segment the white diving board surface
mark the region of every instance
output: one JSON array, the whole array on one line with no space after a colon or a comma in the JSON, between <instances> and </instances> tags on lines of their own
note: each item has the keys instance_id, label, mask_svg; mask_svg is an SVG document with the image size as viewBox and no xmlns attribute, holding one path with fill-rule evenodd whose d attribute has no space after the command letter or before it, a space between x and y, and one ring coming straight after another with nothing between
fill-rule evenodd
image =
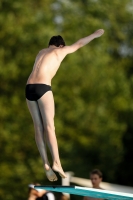
<instances>
[{"instance_id":1,"label":"white diving board surface","mask_svg":"<svg viewBox=\"0 0 133 200\"><path fill-rule=\"evenodd\" d=\"M91 197L104 199L109 200L133 200L133 194L119 192L113 191L104 190L91 188L75 186L58 186L54 185L56 186L35 186L33 187L37 190L41 190L40 189L49 191L65 193L74 194L74 195L87 196Z\"/></svg>"}]
</instances>

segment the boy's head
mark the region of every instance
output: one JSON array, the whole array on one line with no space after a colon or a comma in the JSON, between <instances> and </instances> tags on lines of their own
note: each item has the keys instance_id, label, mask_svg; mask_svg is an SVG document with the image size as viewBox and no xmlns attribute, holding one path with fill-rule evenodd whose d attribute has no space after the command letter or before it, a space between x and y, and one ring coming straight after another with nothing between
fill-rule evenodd
<instances>
[{"instance_id":1,"label":"boy's head","mask_svg":"<svg viewBox=\"0 0 133 200\"><path fill-rule=\"evenodd\" d=\"M93 188L100 188L100 184L102 180L102 172L98 169L93 169L95 170L91 171L90 176L91 181L93 186Z\"/></svg>"},{"instance_id":2,"label":"boy's head","mask_svg":"<svg viewBox=\"0 0 133 200\"><path fill-rule=\"evenodd\" d=\"M50 41L49 42L49 46L52 45L56 46L57 47L61 46L65 46L65 42L63 38L59 35L57 36L55 36L51 37Z\"/></svg>"}]
</instances>

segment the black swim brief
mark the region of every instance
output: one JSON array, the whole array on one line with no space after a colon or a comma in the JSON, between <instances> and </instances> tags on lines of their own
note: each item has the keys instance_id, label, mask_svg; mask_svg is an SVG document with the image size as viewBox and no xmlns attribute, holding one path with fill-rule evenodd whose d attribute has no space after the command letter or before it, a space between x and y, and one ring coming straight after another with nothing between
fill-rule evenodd
<instances>
[{"instance_id":1,"label":"black swim brief","mask_svg":"<svg viewBox=\"0 0 133 200\"><path fill-rule=\"evenodd\" d=\"M42 97L47 91L51 91L51 87L50 85L42 84L27 84L25 90L25 95L28 100L32 101L36 101Z\"/></svg>"}]
</instances>

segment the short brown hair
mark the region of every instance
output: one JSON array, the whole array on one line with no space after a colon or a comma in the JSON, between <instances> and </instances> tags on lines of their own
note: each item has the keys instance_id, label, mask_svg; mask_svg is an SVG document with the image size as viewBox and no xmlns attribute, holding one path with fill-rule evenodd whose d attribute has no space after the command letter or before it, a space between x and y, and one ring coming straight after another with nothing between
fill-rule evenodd
<instances>
[{"instance_id":1,"label":"short brown hair","mask_svg":"<svg viewBox=\"0 0 133 200\"><path fill-rule=\"evenodd\" d=\"M90 173L90 175L97 174L101 179L103 176L102 172L98 169L93 169Z\"/></svg>"}]
</instances>

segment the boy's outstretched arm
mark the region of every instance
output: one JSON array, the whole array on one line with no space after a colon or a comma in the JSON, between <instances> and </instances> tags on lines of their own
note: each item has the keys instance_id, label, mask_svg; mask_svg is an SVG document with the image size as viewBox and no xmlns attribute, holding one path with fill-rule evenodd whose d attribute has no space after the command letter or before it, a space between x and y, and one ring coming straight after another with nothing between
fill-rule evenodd
<instances>
[{"instance_id":1,"label":"boy's outstretched arm","mask_svg":"<svg viewBox=\"0 0 133 200\"><path fill-rule=\"evenodd\" d=\"M103 36L104 30L102 29L100 29L96 31L92 34L86 37L80 39L76 42L70 46L64 46L62 49L66 55L72 53L76 51L80 48L84 46L94 39L100 37L102 34Z\"/></svg>"}]
</instances>

